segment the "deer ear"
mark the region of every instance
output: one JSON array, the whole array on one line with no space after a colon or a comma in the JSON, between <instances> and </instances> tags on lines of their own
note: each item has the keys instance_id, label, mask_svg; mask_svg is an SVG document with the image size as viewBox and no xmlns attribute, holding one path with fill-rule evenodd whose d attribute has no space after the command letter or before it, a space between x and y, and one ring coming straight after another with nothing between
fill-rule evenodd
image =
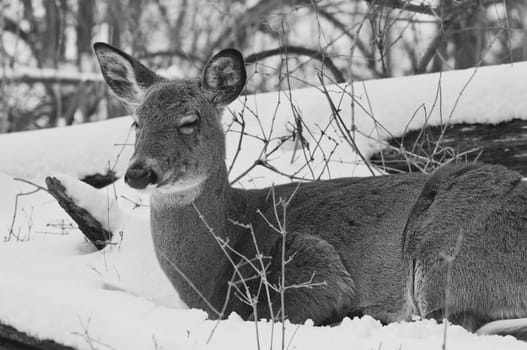
<instances>
[{"instance_id":1,"label":"deer ear","mask_svg":"<svg viewBox=\"0 0 527 350\"><path fill-rule=\"evenodd\" d=\"M216 105L224 106L235 100L241 92L246 82L247 77L243 57L239 51L234 49L225 49L211 58L204 68L201 83L201 87L211 102Z\"/></svg>"},{"instance_id":2,"label":"deer ear","mask_svg":"<svg viewBox=\"0 0 527 350\"><path fill-rule=\"evenodd\" d=\"M104 79L113 92L122 100L131 104L139 104L147 88L156 82L164 79L146 67L137 60L129 55L114 47L105 43L97 42L92 46L97 57Z\"/></svg>"}]
</instances>

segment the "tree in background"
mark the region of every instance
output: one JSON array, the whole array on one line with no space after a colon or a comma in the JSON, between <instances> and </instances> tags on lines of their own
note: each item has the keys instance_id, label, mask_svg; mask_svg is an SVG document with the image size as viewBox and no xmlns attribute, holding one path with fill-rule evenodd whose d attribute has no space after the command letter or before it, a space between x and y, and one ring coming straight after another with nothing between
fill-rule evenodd
<instances>
[{"instance_id":1,"label":"tree in background","mask_svg":"<svg viewBox=\"0 0 527 350\"><path fill-rule=\"evenodd\" d=\"M0 52L0 133L92 121L125 114L127 110L111 97L96 74L91 47L92 41L103 40L130 52L173 77L193 76L212 53L226 47L235 47L245 52L252 74L247 92L258 92L320 84L320 76L328 83L406 75L526 60L527 36L525 30L527 3L519 0L445 0L429 1L383 0L261 0L257 1L237 0L208 1L204 0L105 0L14 0L0 4L1 47Z\"/></svg>"}]
</instances>

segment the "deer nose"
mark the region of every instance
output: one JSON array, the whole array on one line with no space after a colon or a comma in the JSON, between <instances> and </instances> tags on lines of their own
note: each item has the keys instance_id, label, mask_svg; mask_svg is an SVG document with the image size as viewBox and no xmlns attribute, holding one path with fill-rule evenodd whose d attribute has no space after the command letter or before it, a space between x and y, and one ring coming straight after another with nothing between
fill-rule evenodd
<instances>
[{"instance_id":1,"label":"deer nose","mask_svg":"<svg viewBox=\"0 0 527 350\"><path fill-rule=\"evenodd\" d=\"M157 181L157 176L154 171L150 168L141 164L134 164L129 167L125 175L125 182L133 188L138 189L142 189L146 188L150 184L155 184Z\"/></svg>"}]
</instances>

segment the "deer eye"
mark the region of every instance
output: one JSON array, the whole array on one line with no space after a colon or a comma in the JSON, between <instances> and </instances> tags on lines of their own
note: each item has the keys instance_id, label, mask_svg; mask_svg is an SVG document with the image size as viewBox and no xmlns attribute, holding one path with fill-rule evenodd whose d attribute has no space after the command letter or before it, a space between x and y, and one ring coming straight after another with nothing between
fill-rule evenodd
<instances>
[{"instance_id":1,"label":"deer eye","mask_svg":"<svg viewBox=\"0 0 527 350\"><path fill-rule=\"evenodd\" d=\"M182 117L178 124L179 124L178 127L181 133L188 135L192 134L197 126L198 126L199 118L196 114L186 116Z\"/></svg>"}]
</instances>

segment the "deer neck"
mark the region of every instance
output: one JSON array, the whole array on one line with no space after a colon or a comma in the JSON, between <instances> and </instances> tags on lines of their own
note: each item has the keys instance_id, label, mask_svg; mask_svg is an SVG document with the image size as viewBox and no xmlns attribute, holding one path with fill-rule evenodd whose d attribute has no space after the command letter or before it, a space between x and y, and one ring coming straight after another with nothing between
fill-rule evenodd
<instances>
[{"instance_id":1,"label":"deer neck","mask_svg":"<svg viewBox=\"0 0 527 350\"><path fill-rule=\"evenodd\" d=\"M223 279L229 279L232 272L231 265L218 243L217 238L233 244L237 242L240 234L239 230L230 220L241 220L239 206L244 205L243 199L236 196L228 181L226 168L222 167L217 173L213 174L196 189L190 189L183 193L164 194L157 192L151 196L151 225L153 238L157 256L164 271L179 293L183 301L190 307L198 307L211 310L196 292L195 288L214 305L216 309L220 309L225 298L226 290L218 290L217 286L221 285L226 287L227 283L218 283ZM195 287L191 287L189 280Z\"/></svg>"}]
</instances>

